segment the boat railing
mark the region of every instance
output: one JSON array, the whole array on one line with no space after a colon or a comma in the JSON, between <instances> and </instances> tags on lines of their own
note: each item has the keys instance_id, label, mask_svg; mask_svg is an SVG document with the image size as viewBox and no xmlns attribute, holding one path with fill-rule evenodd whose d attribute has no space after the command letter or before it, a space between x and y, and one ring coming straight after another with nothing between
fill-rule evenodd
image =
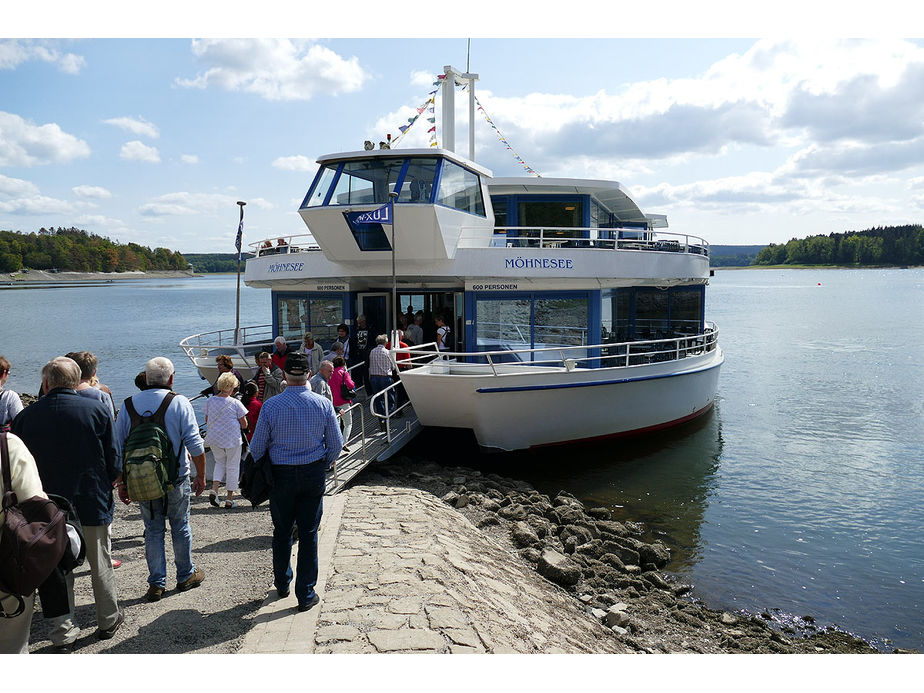
<instances>
[{"instance_id":1,"label":"boat railing","mask_svg":"<svg viewBox=\"0 0 924 693\"><path fill-rule=\"evenodd\" d=\"M344 413L350 413L353 422L351 431L356 431L358 427L358 432L349 439L344 439L344 446L348 446L352 443L358 440L361 446L359 456L364 464L368 461L367 448L367 439L365 427L364 405L358 402L353 404L345 409L338 411L338 419L342 417ZM335 485L339 486L338 467L339 458L334 463L331 472Z\"/></svg>"},{"instance_id":2,"label":"boat railing","mask_svg":"<svg viewBox=\"0 0 924 693\"><path fill-rule=\"evenodd\" d=\"M253 251L255 257L270 255L300 253L298 252L320 251L320 247L315 240L313 234L307 233L265 239L249 244Z\"/></svg>"},{"instance_id":3,"label":"boat railing","mask_svg":"<svg viewBox=\"0 0 924 693\"><path fill-rule=\"evenodd\" d=\"M471 352L436 352L435 342L391 351L395 360L398 354L408 354L399 361L405 369L429 364L438 365L445 362L447 366L451 363L469 365L486 365L495 376L509 372L509 365L536 366L563 368L569 371L579 368L627 367L680 360L714 351L718 344L718 327L713 323L707 323L703 332L680 334L666 338L603 343L594 345L574 346L563 345L547 347ZM470 370L459 368L455 372L459 374L471 374ZM444 373L453 374L453 368L447 368Z\"/></svg>"},{"instance_id":4,"label":"boat railing","mask_svg":"<svg viewBox=\"0 0 924 693\"><path fill-rule=\"evenodd\" d=\"M226 329L200 333L185 338L178 344L194 364L196 358L205 358L221 354L238 355L246 362L266 345L272 346L274 338L271 325L259 325L239 328L237 336L234 329Z\"/></svg>"},{"instance_id":5,"label":"boat railing","mask_svg":"<svg viewBox=\"0 0 924 693\"><path fill-rule=\"evenodd\" d=\"M396 381L387 387L374 394L369 400L369 412L380 421L384 427L387 439L389 443L408 432L408 426L402 429L395 423L393 419L403 416L404 412L410 408L411 404L406 398L400 405L391 403L397 399L398 392L403 392L403 386L400 381ZM402 361L402 368L408 362ZM389 393L393 393L392 397L388 397ZM385 413L380 413L379 409Z\"/></svg>"},{"instance_id":6,"label":"boat railing","mask_svg":"<svg viewBox=\"0 0 924 693\"><path fill-rule=\"evenodd\" d=\"M578 248L674 252L709 256L709 243L704 239L693 235L670 232L658 232L635 229L604 229L596 227L495 227L489 247L508 248ZM484 247L484 227L463 227L459 247Z\"/></svg>"}]
</instances>

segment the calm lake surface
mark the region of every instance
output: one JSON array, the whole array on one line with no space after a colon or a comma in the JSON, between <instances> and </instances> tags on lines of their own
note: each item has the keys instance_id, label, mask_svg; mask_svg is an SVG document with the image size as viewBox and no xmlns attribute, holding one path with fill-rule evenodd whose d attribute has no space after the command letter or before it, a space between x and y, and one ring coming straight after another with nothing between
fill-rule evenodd
<instances>
[{"instance_id":1,"label":"calm lake surface","mask_svg":"<svg viewBox=\"0 0 924 693\"><path fill-rule=\"evenodd\" d=\"M695 594L714 608L771 612L780 619L811 614L819 625L834 624L884 647L924 648L924 398L924 268L904 270L718 270L707 292L707 319L717 322L725 355L715 411L688 425L648 438L503 455L479 455L472 441L448 431L426 432L407 449L410 454L526 479L547 494L566 489L586 502L612 508L620 518L639 521L672 548L671 572L695 586ZM164 354L176 363L175 390L191 396L206 386L176 344L186 335L234 326L235 277L222 276L198 279L121 281L103 285L0 289L3 322L0 350L14 364L8 387L35 394L42 365L53 356L85 348L99 355L101 380L111 386L117 403L134 392L133 379L148 358ZM241 325L269 323L269 291L242 288Z\"/></svg>"}]
</instances>

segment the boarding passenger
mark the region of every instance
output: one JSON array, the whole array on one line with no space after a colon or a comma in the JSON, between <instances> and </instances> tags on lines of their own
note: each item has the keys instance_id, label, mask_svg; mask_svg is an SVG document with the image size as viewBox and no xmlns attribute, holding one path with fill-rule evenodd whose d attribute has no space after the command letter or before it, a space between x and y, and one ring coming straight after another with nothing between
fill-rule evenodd
<instances>
[{"instance_id":1,"label":"boarding passenger","mask_svg":"<svg viewBox=\"0 0 924 693\"><path fill-rule=\"evenodd\" d=\"M312 332L307 332L304 337L303 342L298 351L309 356L310 366L311 373L316 375L320 369L321 361L325 359L323 349L320 344L315 342Z\"/></svg>"},{"instance_id":2,"label":"boarding passenger","mask_svg":"<svg viewBox=\"0 0 924 693\"><path fill-rule=\"evenodd\" d=\"M349 408L353 405L352 397L344 397L345 394L351 393L355 394L356 386L346 367L346 363L343 357L338 356L333 359L332 364L334 369L329 381L333 399L333 403L340 417L344 442L343 451L349 451L348 446L352 430L352 413Z\"/></svg>"},{"instance_id":3,"label":"boarding passenger","mask_svg":"<svg viewBox=\"0 0 924 693\"><path fill-rule=\"evenodd\" d=\"M219 377L225 373L229 373L233 374L237 382L236 389L240 390L246 380L242 375L233 365L231 357L225 354L216 357L216 363L219 373ZM217 378L215 382L200 393L205 396L218 395L220 391L218 387Z\"/></svg>"},{"instance_id":4,"label":"boarding passenger","mask_svg":"<svg viewBox=\"0 0 924 693\"><path fill-rule=\"evenodd\" d=\"M333 369L333 365L331 361L325 360L320 363L319 370L315 375L310 378L309 385L313 392L324 397L333 403L333 399L331 389L329 382Z\"/></svg>"},{"instance_id":5,"label":"boarding passenger","mask_svg":"<svg viewBox=\"0 0 924 693\"><path fill-rule=\"evenodd\" d=\"M422 325L424 317L423 311L418 311L413 318L413 322L409 323L406 332L405 330L406 341L412 345L419 345L423 344L424 340Z\"/></svg>"},{"instance_id":6,"label":"boarding passenger","mask_svg":"<svg viewBox=\"0 0 924 693\"><path fill-rule=\"evenodd\" d=\"M393 383L392 376L393 366L391 358L385 346L388 338L383 334L375 338L376 346L370 354L369 364L371 388L371 394L374 395L389 387ZM376 411L381 415L393 412L395 407L394 390L390 390L385 397L376 400ZM380 424L383 428L385 422L380 420ZM389 400L386 405L385 399Z\"/></svg>"},{"instance_id":7,"label":"boarding passenger","mask_svg":"<svg viewBox=\"0 0 924 693\"><path fill-rule=\"evenodd\" d=\"M4 356L0 355L0 430L9 430L9 425L19 412L23 411L23 405L20 396L15 391L4 388L11 371L11 363Z\"/></svg>"},{"instance_id":8,"label":"boarding passenger","mask_svg":"<svg viewBox=\"0 0 924 693\"><path fill-rule=\"evenodd\" d=\"M87 351L70 352L65 356L75 361L81 369L81 380L76 389L77 393L85 397L103 402L107 407L114 421L115 413L111 394L102 390L97 377L98 360L95 355Z\"/></svg>"},{"instance_id":9,"label":"boarding passenger","mask_svg":"<svg viewBox=\"0 0 924 693\"><path fill-rule=\"evenodd\" d=\"M446 318L441 314L436 314L435 321L437 328L436 347L437 351L442 352L451 351L454 349L451 329L447 323Z\"/></svg>"},{"instance_id":10,"label":"boarding passenger","mask_svg":"<svg viewBox=\"0 0 924 693\"><path fill-rule=\"evenodd\" d=\"M254 380L258 388L258 398L261 402L265 402L271 397L281 392L285 386L284 376L283 372L273 361L270 355L266 352L260 352L256 357L256 362L259 369L257 375Z\"/></svg>"},{"instance_id":11,"label":"boarding passenger","mask_svg":"<svg viewBox=\"0 0 924 693\"><path fill-rule=\"evenodd\" d=\"M241 402L247 410L248 427L245 433L248 441L252 439L253 433L258 419L262 404L258 396L258 386L254 381L248 381L244 387Z\"/></svg>"},{"instance_id":12,"label":"boarding passenger","mask_svg":"<svg viewBox=\"0 0 924 693\"><path fill-rule=\"evenodd\" d=\"M351 341L349 337L349 328L344 322L337 326L337 338L332 346L332 350L334 350L338 342L343 346L342 355L349 366L353 365L353 357L350 349L351 345Z\"/></svg>"},{"instance_id":13,"label":"boarding passenger","mask_svg":"<svg viewBox=\"0 0 924 693\"><path fill-rule=\"evenodd\" d=\"M220 482L225 481L226 491L224 508L229 509L234 507L233 495L238 488L242 446L242 430L248 428L247 410L241 401L231 396L237 385L236 379L232 373L223 373L218 377L219 396L208 399L205 406L205 413L207 428L205 443L211 448L214 460L213 485L209 493L209 501L212 506L219 507L218 494Z\"/></svg>"},{"instance_id":14,"label":"boarding passenger","mask_svg":"<svg viewBox=\"0 0 924 693\"><path fill-rule=\"evenodd\" d=\"M282 369L286 358L291 351L284 337L278 335L274 341L274 349L271 356L273 362L278 368Z\"/></svg>"},{"instance_id":15,"label":"boarding passenger","mask_svg":"<svg viewBox=\"0 0 924 693\"><path fill-rule=\"evenodd\" d=\"M190 497L193 492L198 497L205 489L205 447L200 435L195 413L189 399L175 393L165 413L165 428L178 461L177 478L172 480L174 488L164 497L151 501L140 501L139 505L144 526L145 552L149 575L147 581L149 586L145 598L149 603L160 600L166 589L167 572L165 546L166 521L170 523L173 550L176 572L176 591L185 591L199 586L205 578L204 570L194 565L192 553L192 534L190 522ZM131 430L131 419L125 405L129 400L139 416L152 416L172 390L174 379L174 366L168 358L156 357L145 363L145 375L148 389L135 394L123 403L116 421L115 434L116 444L120 452ZM131 502L124 482L119 484L119 497L126 504ZM194 480L190 480L190 456L195 466L196 475Z\"/></svg>"},{"instance_id":16,"label":"boarding passenger","mask_svg":"<svg viewBox=\"0 0 924 693\"><path fill-rule=\"evenodd\" d=\"M343 442L332 404L307 388L308 360L304 354L291 354L285 364L286 389L263 405L251 446L252 456L257 460L269 453L274 483L269 498L273 528L272 555L274 584L280 599L289 596L293 573L290 563L293 527L297 527L299 537L294 589L299 613L306 611L321 601L315 590L318 576L317 532L323 511L322 503L327 471L341 453Z\"/></svg>"},{"instance_id":17,"label":"boarding passenger","mask_svg":"<svg viewBox=\"0 0 924 693\"><path fill-rule=\"evenodd\" d=\"M114 517L113 485L121 476L121 459L113 436L113 420L108 409L101 401L79 396L76 391L81 379L81 368L69 357L57 357L43 366L42 377L45 396L21 412L12 423L12 430L26 445L35 459L45 492L62 496L72 504L81 522L86 544L86 558L90 572L98 626L97 635L100 639L110 639L124 622L124 615L118 604L111 551L110 526ZM65 576L70 608L64 615L52 618L50 638L54 646L67 647L78 638L81 628L74 623L73 572Z\"/></svg>"}]
</instances>

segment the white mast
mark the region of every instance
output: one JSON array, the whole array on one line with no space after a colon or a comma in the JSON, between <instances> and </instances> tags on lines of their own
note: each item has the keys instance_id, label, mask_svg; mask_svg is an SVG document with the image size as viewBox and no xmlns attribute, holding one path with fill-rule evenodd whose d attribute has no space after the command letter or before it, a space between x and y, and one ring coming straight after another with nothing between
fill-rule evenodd
<instances>
[{"instance_id":1,"label":"white mast","mask_svg":"<svg viewBox=\"0 0 924 693\"><path fill-rule=\"evenodd\" d=\"M480 75L467 72L461 73L451 66L444 66L444 73L446 77L442 86L442 121L443 125L442 130L443 148L455 152L456 148L455 137L455 112L454 97L456 84L468 82L469 89L469 159L474 161L474 118L475 106L474 83Z\"/></svg>"}]
</instances>

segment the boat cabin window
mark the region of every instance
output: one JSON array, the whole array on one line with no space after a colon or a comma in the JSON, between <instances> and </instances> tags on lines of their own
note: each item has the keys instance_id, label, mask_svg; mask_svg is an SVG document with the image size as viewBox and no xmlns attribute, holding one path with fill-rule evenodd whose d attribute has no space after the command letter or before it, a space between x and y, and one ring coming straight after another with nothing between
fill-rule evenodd
<instances>
[{"instance_id":1,"label":"boat cabin window","mask_svg":"<svg viewBox=\"0 0 924 693\"><path fill-rule=\"evenodd\" d=\"M337 338L336 327L343 322L343 295L304 294L294 295L279 294L274 296L275 301L277 334L281 335L290 343L300 342L306 332L311 332L314 338L325 350L329 349L332 343Z\"/></svg>"},{"instance_id":2,"label":"boat cabin window","mask_svg":"<svg viewBox=\"0 0 924 693\"><path fill-rule=\"evenodd\" d=\"M389 193L394 189L404 163L404 159L372 159L345 162L329 204L344 205L369 204L383 204L389 201Z\"/></svg>"},{"instance_id":3,"label":"boat cabin window","mask_svg":"<svg viewBox=\"0 0 924 693\"><path fill-rule=\"evenodd\" d=\"M480 216L486 216L482 194L480 179L478 175L448 160L443 160L437 199L437 203Z\"/></svg>"},{"instance_id":4,"label":"boat cabin window","mask_svg":"<svg viewBox=\"0 0 924 693\"><path fill-rule=\"evenodd\" d=\"M314 183L302 205L302 208L323 205L326 199L327 194L339 168L339 164L335 164L324 167L319 171Z\"/></svg>"},{"instance_id":5,"label":"boat cabin window","mask_svg":"<svg viewBox=\"0 0 924 693\"><path fill-rule=\"evenodd\" d=\"M402 183L397 201L403 203L432 203L433 184L439 159L435 158L409 158L407 170Z\"/></svg>"},{"instance_id":6,"label":"boat cabin window","mask_svg":"<svg viewBox=\"0 0 924 693\"><path fill-rule=\"evenodd\" d=\"M475 351L497 351L552 347L580 347L588 344L589 300L587 292L577 292L576 294L548 296L538 293L515 297L478 294L475 300ZM512 356L508 359L493 356L495 361L513 360L521 357L530 358L524 355ZM544 356L537 354L531 360L536 361L546 360ZM560 359L562 354L555 352L554 359Z\"/></svg>"}]
</instances>

